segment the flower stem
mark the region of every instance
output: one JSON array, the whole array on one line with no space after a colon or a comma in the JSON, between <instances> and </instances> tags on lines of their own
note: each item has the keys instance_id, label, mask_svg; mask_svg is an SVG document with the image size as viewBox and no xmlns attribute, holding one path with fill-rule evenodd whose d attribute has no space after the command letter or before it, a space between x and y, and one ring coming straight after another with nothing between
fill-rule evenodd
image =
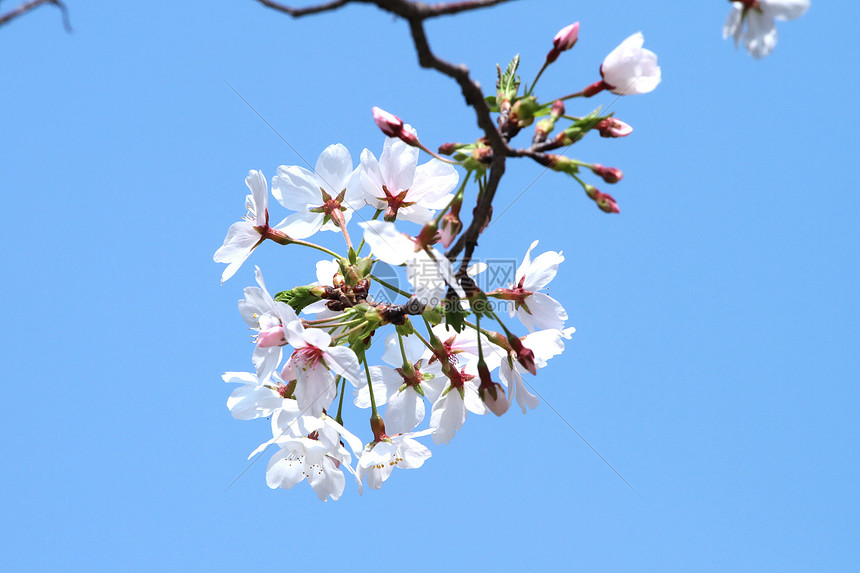
<instances>
[{"instance_id":1,"label":"flower stem","mask_svg":"<svg viewBox=\"0 0 860 573\"><path fill-rule=\"evenodd\" d=\"M356 255L359 255L365 244L365 241L363 237L360 243L357 250L356 251ZM379 216L383 213L383 210L377 210L371 220L377 220Z\"/></svg>"},{"instance_id":2,"label":"flower stem","mask_svg":"<svg viewBox=\"0 0 860 573\"><path fill-rule=\"evenodd\" d=\"M533 92L535 86L543 73L548 66L550 62L545 61L543 65L537 74L524 97L527 97Z\"/></svg>"},{"instance_id":3,"label":"flower stem","mask_svg":"<svg viewBox=\"0 0 860 573\"><path fill-rule=\"evenodd\" d=\"M342 409L346 384L344 379L340 375L336 379L336 383L340 382L341 386L341 391L340 396L337 413L335 419L338 424L343 425L342 414Z\"/></svg>"},{"instance_id":4,"label":"flower stem","mask_svg":"<svg viewBox=\"0 0 860 573\"><path fill-rule=\"evenodd\" d=\"M371 402L372 412L371 418L375 418L379 417L375 400L368 363L364 351L361 356L363 362L367 380L369 393Z\"/></svg>"},{"instance_id":5,"label":"flower stem","mask_svg":"<svg viewBox=\"0 0 860 573\"><path fill-rule=\"evenodd\" d=\"M370 279L374 280L383 286L399 294L408 298L411 298L412 295L402 290L401 290L387 282L380 279L374 275L370 273Z\"/></svg>"},{"instance_id":6,"label":"flower stem","mask_svg":"<svg viewBox=\"0 0 860 573\"><path fill-rule=\"evenodd\" d=\"M340 260L342 257L333 251L331 250L316 244L301 240L294 239L290 239L290 243L296 244L315 249L326 253Z\"/></svg>"}]
</instances>

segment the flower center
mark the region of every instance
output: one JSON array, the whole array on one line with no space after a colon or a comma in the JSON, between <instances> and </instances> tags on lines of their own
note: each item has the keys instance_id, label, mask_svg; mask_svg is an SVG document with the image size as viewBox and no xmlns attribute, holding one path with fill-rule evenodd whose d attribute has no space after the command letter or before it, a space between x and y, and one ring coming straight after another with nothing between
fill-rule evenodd
<instances>
[{"instance_id":1,"label":"flower center","mask_svg":"<svg viewBox=\"0 0 860 573\"><path fill-rule=\"evenodd\" d=\"M392 194L384 184L382 190L385 196L378 199L386 201L388 205L384 215L384 220L388 222L394 222L396 218L398 211L401 207L406 207L416 204L413 202L407 202L406 197L408 193L408 189L401 192L396 195Z\"/></svg>"}]
</instances>

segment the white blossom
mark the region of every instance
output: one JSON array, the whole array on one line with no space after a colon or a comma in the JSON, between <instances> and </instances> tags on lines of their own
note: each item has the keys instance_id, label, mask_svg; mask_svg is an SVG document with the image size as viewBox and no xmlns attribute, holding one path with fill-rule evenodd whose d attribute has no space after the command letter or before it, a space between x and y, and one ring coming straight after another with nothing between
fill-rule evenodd
<instances>
[{"instance_id":1,"label":"white blossom","mask_svg":"<svg viewBox=\"0 0 860 573\"><path fill-rule=\"evenodd\" d=\"M655 53L643 48L644 38L641 32L637 32L626 39L606 56L600 70L604 83L611 92L620 95L644 94L653 91L661 81L661 71L657 63L657 57Z\"/></svg>"},{"instance_id":2,"label":"white blossom","mask_svg":"<svg viewBox=\"0 0 860 573\"><path fill-rule=\"evenodd\" d=\"M732 7L723 29L723 38L733 37L736 48L742 37L747 51L755 58L761 58L771 54L777 42L777 32L775 20L785 21L798 18L808 9L810 4L809 0L745 0L732 3Z\"/></svg>"},{"instance_id":3,"label":"white blossom","mask_svg":"<svg viewBox=\"0 0 860 573\"><path fill-rule=\"evenodd\" d=\"M431 220L434 210L445 208L454 197L451 193L457 185L459 178L457 171L450 165L435 158L419 166L418 162L419 150L398 138L388 137L385 141L382 155L378 161L371 151L365 149L361 155L360 179L366 202L375 209L385 211L384 220L392 222L396 219L411 221L422 225Z\"/></svg>"},{"instance_id":4,"label":"white blossom","mask_svg":"<svg viewBox=\"0 0 860 573\"><path fill-rule=\"evenodd\" d=\"M428 434L432 431L428 429L419 432L399 434L387 437L377 442L371 442L364 449L358 462L357 475L360 482L366 477L367 485L372 489L379 489L388 478L395 467L403 469L413 469L421 467L432 454L428 448L414 439Z\"/></svg>"},{"instance_id":5,"label":"white blossom","mask_svg":"<svg viewBox=\"0 0 860 573\"><path fill-rule=\"evenodd\" d=\"M272 195L286 208L298 212L284 219L282 224L287 234L293 238L302 239L309 237L320 230L341 232L337 222L342 221L345 225L349 220L353 211L365 205L349 151L341 143L327 146L318 159L314 172L299 166L280 166L272 182Z\"/></svg>"},{"instance_id":6,"label":"white blossom","mask_svg":"<svg viewBox=\"0 0 860 573\"><path fill-rule=\"evenodd\" d=\"M222 284L231 278L252 252L265 239L264 232L269 229L268 198L268 188L265 178L260 171L251 170L245 180L246 184L251 191L246 197L246 205L247 213L243 220L233 224L229 229L222 245L214 254L213 261L221 263L229 263L222 274L221 280ZM279 231L283 228L283 223L274 228Z\"/></svg>"}]
</instances>

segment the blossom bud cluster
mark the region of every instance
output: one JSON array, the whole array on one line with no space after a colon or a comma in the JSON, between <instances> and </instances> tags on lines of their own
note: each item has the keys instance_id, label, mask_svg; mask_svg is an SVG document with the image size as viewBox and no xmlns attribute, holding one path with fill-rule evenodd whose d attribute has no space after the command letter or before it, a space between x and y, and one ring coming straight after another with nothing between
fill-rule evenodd
<instances>
[{"instance_id":1,"label":"blossom bud cluster","mask_svg":"<svg viewBox=\"0 0 860 573\"><path fill-rule=\"evenodd\" d=\"M437 444L447 444L463 425L468 413L503 415L515 400L523 412L536 406L539 400L528 390L522 377L533 374L561 351L574 330L565 326L567 315L562 306L543 291L564 259L560 252L546 252L532 260L533 243L516 273L516 282L486 294L508 310L502 318L485 309L463 328L455 328L443 321L446 292L467 308L471 296L485 296L475 287L466 292L447 258L434 245L440 241L449 243L463 228L459 218L465 187L454 167L435 158L419 165L418 151L401 136L404 132L417 139L414 130L404 124L402 132L386 138L380 158L365 148L356 167L345 147L337 144L324 149L313 171L297 166L280 166L271 181L272 197L294 213L271 227L268 184L259 170L247 176L246 218L231 226L214 259L229 264L221 279L227 281L258 246L270 238L281 245L315 247L332 255L316 264L316 282L273 293L256 267L256 285L245 288L238 311L254 333L250 372L226 372L223 381L237 385L226 402L233 417L243 420L269 418L272 436L250 455L273 449L265 474L269 487L286 489L306 480L321 500L341 497L349 474L359 489L380 487L395 468L419 468L432 452L417 439L427 437ZM361 430L343 426L343 408L351 402L357 409L371 409L368 442L360 440ZM381 264L404 267L408 284L405 290L378 282L373 268ZM308 240L327 231L343 234L349 250L342 256ZM373 285L388 288L391 295L409 297L405 304L375 301L370 294ZM501 321L517 317L522 324L522 336L511 333ZM381 363L368 362L373 345L382 346ZM500 324L505 334L485 329L490 316ZM351 244L350 229L363 234L361 246ZM409 233L400 227L414 225Z\"/></svg>"},{"instance_id":2,"label":"blossom bud cluster","mask_svg":"<svg viewBox=\"0 0 860 573\"><path fill-rule=\"evenodd\" d=\"M255 286L245 287L238 311L253 332L250 371L224 373L224 381L236 385L226 403L234 419L269 419L271 436L251 453L251 457L272 449L265 476L269 487L289 489L306 480L322 501L341 497L349 474L359 490L381 487L395 469L416 469L432 456L426 441L447 445L462 428L468 414L504 416L515 402L524 414L540 402L525 381L563 351L573 332L564 306L545 292L564 258L561 252L547 251L532 257L537 241L529 246L510 283L484 292L475 281L488 265L470 264L476 239L491 223L493 205L483 202L491 178L487 173L499 144L483 136L472 143L444 143L436 154L423 145L414 129L395 115L374 106L372 118L386 137L379 157L365 148L356 162L343 144L329 145L311 169L294 165L278 166L270 186L260 170L247 174L246 216L231 226L213 260L227 265L220 279L227 282L262 243L269 241L291 248L312 248L327 255L316 264L316 281L290 285L286 290L270 291L258 266ZM498 117L498 132L511 156L527 157L575 179L602 212L619 213L615 199L579 178L586 169L607 184L616 184L624 177L618 168L577 160L551 151L570 146L593 130L606 138L626 137L633 129L619 119L596 110L583 117L568 116L569 98L594 96L604 90L617 94L648 93L661 81L655 54L642 48L642 34L634 34L608 55L598 70L602 79L569 96L540 100L533 90L544 69L577 44L581 25L574 23L557 32L544 64L525 93L520 93L519 56L503 71L499 68L495 97L487 98ZM535 131L528 149L514 149L509 142L522 130L534 124ZM270 190L274 200L291 213L282 219L270 218ZM340 251L316 242L338 234L344 242ZM457 270L451 261L464 243L471 244ZM472 213L468 231L461 217ZM398 269L395 279L380 269ZM421 150L433 157L420 164Z\"/></svg>"}]
</instances>

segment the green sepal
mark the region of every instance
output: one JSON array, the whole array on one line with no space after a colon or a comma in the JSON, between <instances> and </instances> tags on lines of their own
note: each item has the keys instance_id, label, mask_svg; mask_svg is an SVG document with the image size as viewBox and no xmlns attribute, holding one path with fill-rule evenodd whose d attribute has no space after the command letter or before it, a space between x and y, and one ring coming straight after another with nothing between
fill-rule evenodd
<instances>
[{"instance_id":1,"label":"green sepal","mask_svg":"<svg viewBox=\"0 0 860 573\"><path fill-rule=\"evenodd\" d=\"M372 256L362 258L358 258L355 266L359 274L362 278L367 277L371 272L373 264Z\"/></svg>"},{"instance_id":2,"label":"green sepal","mask_svg":"<svg viewBox=\"0 0 860 573\"><path fill-rule=\"evenodd\" d=\"M403 324L395 326L395 329L398 334L402 336L408 336L414 334L414 329L411 321L407 317Z\"/></svg>"},{"instance_id":3,"label":"green sepal","mask_svg":"<svg viewBox=\"0 0 860 573\"><path fill-rule=\"evenodd\" d=\"M445 321L447 325L458 333L462 332L465 327L465 320L469 313L463 309L460 303L460 298L452 291L446 299Z\"/></svg>"},{"instance_id":4,"label":"green sepal","mask_svg":"<svg viewBox=\"0 0 860 573\"><path fill-rule=\"evenodd\" d=\"M443 317L442 307L438 306L431 308L427 306L422 314L425 319L432 325L438 325L442 321Z\"/></svg>"},{"instance_id":5,"label":"green sepal","mask_svg":"<svg viewBox=\"0 0 860 573\"><path fill-rule=\"evenodd\" d=\"M287 303L290 306L298 313L309 305L322 299L311 292L314 287L300 286L289 290L279 292L273 297L275 301Z\"/></svg>"}]
</instances>

